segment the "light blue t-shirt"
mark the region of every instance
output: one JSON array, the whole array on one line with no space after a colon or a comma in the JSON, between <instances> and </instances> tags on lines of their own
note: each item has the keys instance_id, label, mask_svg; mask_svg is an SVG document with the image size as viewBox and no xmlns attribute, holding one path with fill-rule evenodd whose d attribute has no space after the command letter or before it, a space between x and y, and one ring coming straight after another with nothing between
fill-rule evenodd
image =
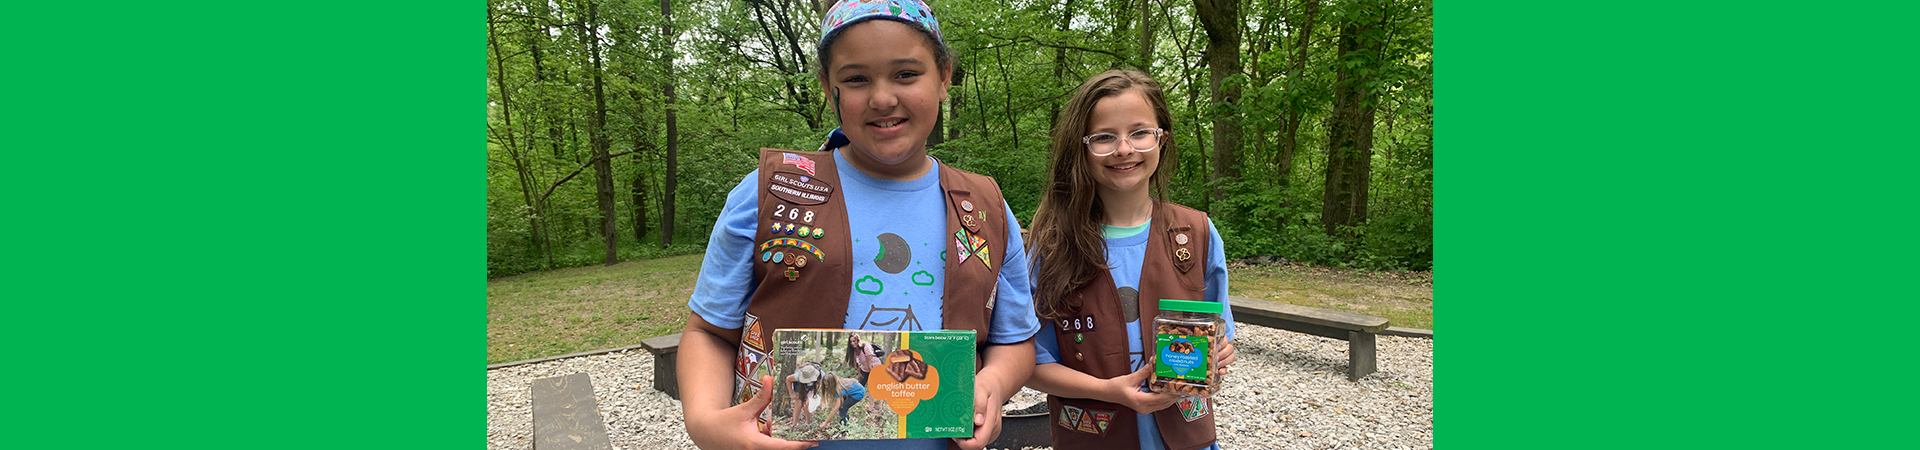
<instances>
[{"instance_id":1,"label":"light blue t-shirt","mask_svg":"<svg viewBox=\"0 0 1920 450\"><path fill-rule=\"evenodd\" d=\"M1137 295L1141 270L1146 254L1149 226L1123 228L1107 226L1103 231L1106 246L1107 262L1116 287L1124 292L1130 290ZM1222 319L1225 323L1224 335L1230 339L1235 336L1236 329L1227 295L1228 281L1222 239L1209 218L1209 252L1206 262L1206 279L1205 300L1223 303ZM1049 320L1035 336L1036 364L1059 363L1061 356L1054 324ZM1151 414L1137 414L1139 439L1142 449L1162 449L1166 447ZM1141 322L1137 320L1126 324L1130 370L1139 370L1144 364L1144 352L1141 347ZM1139 297L1138 301L1158 301ZM1210 448L1218 450L1217 443Z\"/></svg>"},{"instance_id":2,"label":"light blue t-shirt","mask_svg":"<svg viewBox=\"0 0 1920 450\"><path fill-rule=\"evenodd\" d=\"M953 236L946 229L948 201L939 186L939 163L920 178L908 181L879 180L856 170L836 151L833 155L839 174L835 194L843 196L852 230L825 230L829 233L850 232L851 254L856 263L847 282L852 285L843 328L874 330L942 330L945 258L953 255ZM712 231L697 284L687 306L709 323L725 328L741 328L753 289L752 279L759 211L758 170L748 174L731 192ZM1039 328L1030 293L1029 272L1017 221L1009 209L1005 217L1009 232L1003 255L991 255L1000 273L987 335L990 344L1010 344L1028 340ZM867 441L821 441L821 449L944 449L947 439ZM964 264L980 264L970 259Z\"/></svg>"}]
</instances>

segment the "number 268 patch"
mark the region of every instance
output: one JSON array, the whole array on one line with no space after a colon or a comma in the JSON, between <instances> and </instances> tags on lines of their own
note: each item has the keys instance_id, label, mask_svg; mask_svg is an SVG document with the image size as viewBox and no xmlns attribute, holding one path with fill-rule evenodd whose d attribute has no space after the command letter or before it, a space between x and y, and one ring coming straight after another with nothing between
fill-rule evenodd
<instances>
[{"instance_id":1,"label":"number 268 patch","mask_svg":"<svg viewBox=\"0 0 1920 450\"><path fill-rule=\"evenodd\" d=\"M1079 318L1068 318L1058 319L1057 328L1064 332L1087 332L1094 331L1094 318L1090 314Z\"/></svg>"}]
</instances>

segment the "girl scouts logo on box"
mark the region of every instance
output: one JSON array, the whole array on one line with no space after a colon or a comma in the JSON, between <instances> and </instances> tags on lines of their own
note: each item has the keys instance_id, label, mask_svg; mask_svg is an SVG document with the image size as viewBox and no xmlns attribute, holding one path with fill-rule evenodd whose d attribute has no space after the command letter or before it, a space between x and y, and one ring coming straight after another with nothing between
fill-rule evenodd
<instances>
[{"instance_id":1,"label":"girl scouts logo on box","mask_svg":"<svg viewBox=\"0 0 1920 450\"><path fill-rule=\"evenodd\" d=\"M1159 377L1189 380L1206 380L1207 374L1205 356L1208 350L1208 340L1204 337L1167 335L1163 333L1156 338L1160 356L1155 363L1155 372Z\"/></svg>"},{"instance_id":2,"label":"girl scouts logo on box","mask_svg":"<svg viewBox=\"0 0 1920 450\"><path fill-rule=\"evenodd\" d=\"M933 399L939 392L939 374L936 368L927 364L918 352L906 349L890 352L884 360L886 370L875 370L869 376L869 384L879 399L885 400L890 409L900 416L906 416L918 406L922 400Z\"/></svg>"}]
</instances>

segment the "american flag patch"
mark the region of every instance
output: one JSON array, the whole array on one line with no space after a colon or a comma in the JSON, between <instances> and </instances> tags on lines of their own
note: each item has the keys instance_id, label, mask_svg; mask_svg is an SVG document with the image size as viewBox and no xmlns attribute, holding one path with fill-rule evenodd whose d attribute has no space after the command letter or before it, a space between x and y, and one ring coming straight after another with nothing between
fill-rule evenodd
<instances>
[{"instance_id":1,"label":"american flag patch","mask_svg":"<svg viewBox=\"0 0 1920 450\"><path fill-rule=\"evenodd\" d=\"M804 170L810 175L817 175L815 171L815 163L813 160L790 153L783 153L783 163L796 166Z\"/></svg>"}]
</instances>

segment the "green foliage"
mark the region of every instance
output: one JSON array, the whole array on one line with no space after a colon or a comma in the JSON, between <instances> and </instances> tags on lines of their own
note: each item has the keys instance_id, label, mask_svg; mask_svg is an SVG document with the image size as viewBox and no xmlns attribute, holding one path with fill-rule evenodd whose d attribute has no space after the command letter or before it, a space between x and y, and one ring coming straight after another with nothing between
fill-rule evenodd
<instances>
[{"instance_id":1,"label":"green foliage","mask_svg":"<svg viewBox=\"0 0 1920 450\"><path fill-rule=\"evenodd\" d=\"M1174 116L1173 138L1181 150L1179 168L1171 176L1171 201L1212 212L1231 257L1263 255L1353 267L1421 269L1432 266L1432 33L1430 0L1249 0L1242 8L1243 72L1226 78L1243 93L1237 104L1214 104L1202 54L1207 40L1191 2L1153 2L1143 24L1136 1L1015 2L956 0L933 3L963 76L950 88L942 140L928 152L948 164L996 178L1019 221L1029 224L1045 182L1049 134L1059 108L1081 80L1110 68L1147 68L1163 84ZM598 29L570 25L587 20L587 3L490 0L488 75L488 276L599 263L603 251L592 169L558 183L588 162L593 66L582 37L597 37L604 46L601 74L609 109L604 130L614 152L634 152L612 159L620 256L626 258L699 251L728 191L751 170L759 147L812 150L835 124L815 81L812 63L818 24L812 3L799 0L673 2L672 36L662 35L659 3L613 0L596 4ZM1361 87L1376 96L1367 220L1331 236L1320 221L1335 72L1342 65L1363 69L1371 78ZM667 148L666 84L673 85L678 126L673 247L658 249ZM1212 123L1215 118L1240 121L1242 132L1238 180L1212 180ZM1337 57L1342 17L1386 17L1358 37L1381 44L1378 52ZM1151 53L1141 51L1141 30L1152 29ZM647 200L635 206L632 183L639 180ZM636 206L644 208L646 223L634 224Z\"/></svg>"}]
</instances>

